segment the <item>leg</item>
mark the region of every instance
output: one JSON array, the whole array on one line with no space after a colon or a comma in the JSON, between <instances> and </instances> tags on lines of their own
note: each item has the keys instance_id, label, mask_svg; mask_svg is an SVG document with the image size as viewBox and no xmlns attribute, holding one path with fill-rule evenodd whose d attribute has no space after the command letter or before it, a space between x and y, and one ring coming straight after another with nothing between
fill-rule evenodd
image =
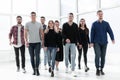
<instances>
[{"instance_id":1,"label":"leg","mask_svg":"<svg viewBox=\"0 0 120 80\"><path fill-rule=\"evenodd\" d=\"M17 68L20 68L19 55L19 48L14 47L15 54L16 64Z\"/></svg>"},{"instance_id":2,"label":"leg","mask_svg":"<svg viewBox=\"0 0 120 80\"><path fill-rule=\"evenodd\" d=\"M65 62L66 68L68 68L68 64L69 54L69 50L70 44L66 44L65 47Z\"/></svg>"},{"instance_id":3,"label":"leg","mask_svg":"<svg viewBox=\"0 0 120 80\"><path fill-rule=\"evenodd\" d=\"M75 64L76 52L76 48L75 44L71 44L70 46L71 54L71 68L73 72L75 69Z\"/></svg>"},{"instance_id":4,"label":"leg","mask_svg":"<svg viewBox=\"0 0 120 80\"><path fill-rule=\"evenodd\" d=\"M97 70L96 71L96 75L99 76L100 76L100 71L99 70L100 64L99 66L101 53L100 45L97 43L94 44L95 57L95 65Z\"/></svg>"},{"instance_id":5,"label":"leg","mask_svg":"<svg viewBox=\"0 0 120 80\"><path fill-rule=\"evenodd\" d=\"M52 62L52 70L54 71L55 62L56 54L56 48L52 48L51 54Z\"/></svg>"},{"instance_id":6,"label":"leg","mask_svg":"<svg viewBox=\"0 0 120 80\"><path fill-rule=\"evenodd\" d=\"M96 43L94 45L95 57L95 65L97 69L100 67L99 62L100 64L100 60L101 52L100 45Z\"/></svg>"},{"instance_id":7,"label":"leg","mask_svg":"<svg viewBox=\"0 0 120 80\"><path fill-rule=\"evenodd\" d=\"M71 52L69 48L69 62L71 65Z\"/></svg>"},{"instance_id":8,"label":"leg","mask_svg":"<svg viewBox=\"0 0 120 80\"><path fill-rule=\"evenodd\" d=\"M36 69L40 68L39 67L40 61L40 54L41 44L40 43L36 43L35 47L35 51L36 63Z\"/></svg>"},{"instance_id":9,"label":"leg","mask_svg":"<svg viewBox=\"0 0 120 80\"><path fill-rule=\"evenodd\" d=\"M31 63L33 70L35 70L35 66L34 53L34 44L30 43L29 46L29 51Z\"/></svg>"},{"instance_id":10,"label":"leg","mask_svg":"<svg viewBox=\"0 0 120 80\"><path fill-rule=\"evenodd\" d=\"M102 45L101 50L101 74L104 75L105 73L104 74L103 70L105 63L105 58L106 54L107 44L106 45Z\"/></svg>"},{"instance_id":11,"label":"leg","mask_svg":"<svg viewBox=\"0 0 120 80\"><path fill-rule=\"evenodd\" d=\"M25 68L25 45L24 45L20 47L21 54L22 64L22 68Z\"/></svg>"},{"instance_id":12,"label":"leg","mask_svg":"<svg viewBox=\"0 0 120 80\"><path fill-rule=\"evenodd\" d=\"M85 66L87 67L87 54L88 48L88 44L84 44L86 45L83 45L83 47L84 59Z\"/></svg>"},{"instance_id":13,"label":"leg","mask_svg":"<svg viewBox=\"0 0 120 80\"><path fill-rule=\"evenodd\" d=\"M44 66L46 66L48 60L46 59L48 59L47 55L47 51L44 50Z\"/></svg>"},{"instance_id":14,"label":"leg","mask_svg":"<svg viewBox=\"0 0 120 80\"><path fill-rule=\"evenodd\" d=\"M39 71L38 67L39 69L40 59L40 54L41 44L40 43L36 43L35 46L35 51L36 63L36 72L38 77L40 75Z\"/></svg>"},{"instance_id":15,"label":"leg","mask_svg":"<svg viewBox=\"0 0 120 80\"><path fill-rule=\"evenodd\" d=\"M78 52L78 65L79 69L81 69L81 65L80 65L82 52L82 49L78 49L80 48L77 46Z\"/></svg>"}]
</instances>

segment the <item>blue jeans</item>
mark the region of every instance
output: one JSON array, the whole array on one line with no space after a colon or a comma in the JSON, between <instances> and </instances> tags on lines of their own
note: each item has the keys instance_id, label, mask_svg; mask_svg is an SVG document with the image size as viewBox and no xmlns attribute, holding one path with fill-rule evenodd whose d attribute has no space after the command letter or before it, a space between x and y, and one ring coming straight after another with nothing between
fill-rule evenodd
<instances>
[{"instance_id":1,"label":"blue jeans","mask_svg":"<svg viewBox=\"0 0 120 80\"><path fill-rule=\"evenodd\" d=\"M107 44L102 45L102 44L95 43L94 45L95 59L95 65L97 69L100 68L104 68L105 62L105 58L106 54Z\"/></svg>"},{"instance_id":2,"label":"blue jeans","mask_svg":"<svg viewBox=\"0 0 120 80\"><path fill-rule=\"evenodd\" d=\"M43 49L44 51L44 66L46 66L48 62L48 58L47 51Z\"/></svg>"},{"instance_id":3,"label":"blue jeans","mask_svg":"<svg viewBox=\"0 0 120 80\"><path fill-rule=\"evenodd\" d=\"M67 44L65 44L65 64L67 69L69 64L68 61L69 60L69 52L71 52L70 58L71 57L71 69L73 71L75 70L76 46L74 43L67 43ZM69 51L70 50L70 51Z\"/></svg>"},{"instance_id":4,"label":"blue jeans","mask_svg":"<svg viewBox=\"0 0 120 80\"><path fill-rule=\"evenodd\" d=\"M39 68L40 60L40 55L41 43L29 43L29 50L31 63L33 69L38 69Z\"/></svg>"},{"instance_id":5,"label":"blue jeans","mask_svg":"<svg viewBox=\"0 0 120 80\"><path fill-rule=\"evenodd\" d=\"M48 60L48 64L50 68L51 66L52 70L54 70L55 64L55 60L56 56L57 48L53 47L49 47L47 48Z\"/></svg>"}]
</instances>

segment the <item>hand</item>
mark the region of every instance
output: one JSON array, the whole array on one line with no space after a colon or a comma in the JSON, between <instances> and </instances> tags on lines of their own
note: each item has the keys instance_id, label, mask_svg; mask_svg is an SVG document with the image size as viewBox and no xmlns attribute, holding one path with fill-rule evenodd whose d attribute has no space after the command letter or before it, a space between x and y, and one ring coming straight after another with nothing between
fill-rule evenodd
<instances>
[{"instance_id":1,"label":"hand","mask_svg":"<svg viewBox=\"0 0 120 80\"><path fill-rule=\"evenodd\" d=\"M95 45L92 43L91 42L90 47L93 47Z\"/></svg>"},{"instance_id":2,"label":"hand","mask_svg":"<svg viewBox=\"0 0 120 80\"><path fill-rule=\"evenodd\" d=\"M82 47L82 45L79 45L79 49L83 48Z\"/></svg>"},{"instance_id":3,"label":"hand","mask_svg":"<svg viewBox=\"0 0 120 80\"><path fill-rule=\"evenodd\" d=\"M66 43L70 43L70 39L66 39Z\"/></svg>"},{"instance_id":4,"label":"hand","mask_svg":"<svg viewBox=\"0 0 120 80\"><path fill-rule=\"evenodd\" d=\"M29 44L27 40L25 43L26 48L27 47L29 47Z\"/></svg>"},{"instance_id":5,"label":"hand","mask_svg":"<svg viewBox=\"0 0 120 80\"><path fill-rule=\"evenodd\" d=\"M88 47L91 48L91 46L92 45L88 44Z\"/></svg>"},{"instance_id":6,"label":"hand","mask_svg":"<svg viewBox=\"0 0 120 80\"><path fill-rule=\"evenodd\" d=\"M59 47L58 49L57 47L57 52L60 51Z\"/></svg>"},{"instance_id":7,"label":"hand","mask_svg":"<svg viewBox=\"0 0 120 80\"><path fill-rule=\"evenodd\" d=\"M115 44L115 40L112 40L112 43Z\"/></svg>"},{"instance_id":8,"label":"hand","mask_svg":"<svg viewBox=\"0 0 120 80\"><path fill-rule=\"evenodd\" d=\"M44 50L47 51L47 47L44 47Z\"/></svg>"},{"instance_id":9,"label":"hand","mask_svg":"<svg viewBox=\"0 0 120 80\"><path fill-rule=\"evenodd\" d=\"M12 42L10 41L9 45L12 45Z\"/></svg>"}]
</instances>

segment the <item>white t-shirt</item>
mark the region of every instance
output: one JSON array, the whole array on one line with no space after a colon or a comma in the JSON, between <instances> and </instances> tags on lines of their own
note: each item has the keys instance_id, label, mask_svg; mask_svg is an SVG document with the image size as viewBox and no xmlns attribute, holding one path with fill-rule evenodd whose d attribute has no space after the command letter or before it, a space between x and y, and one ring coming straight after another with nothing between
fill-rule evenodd
<instances>
[{"instance_id":1,"label":"white t-shirt","mask_svg":"<svg viewBox=\"0 0 120 80\"><path fill-rule=\"evenodd\" d=\"M18 38L17 45L13 44L14 47L18 48L22 46L21 39L21 26L18 26L18 37L17 35Z\"/></svg>"}]
</instances>

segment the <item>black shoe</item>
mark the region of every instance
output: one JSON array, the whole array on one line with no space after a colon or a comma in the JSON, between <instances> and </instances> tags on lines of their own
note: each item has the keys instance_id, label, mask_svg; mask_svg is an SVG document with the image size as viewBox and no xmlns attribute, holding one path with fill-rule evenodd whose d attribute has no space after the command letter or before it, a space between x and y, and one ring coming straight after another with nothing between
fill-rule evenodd
<instances>
[{"instance_id":1,"label":"black shoe","mask_svg":"<svg viewBox=\"0 0 120 80\"><path fill-rule=\"evenodd\" d=\"M54 72L52 70L51 75L51 77L54 77Z\"/></svg>"},{"instance_id":2,"label":"black shoe","mask_svg":"<svg viewBox=\"0 0 120 80\"><path fill-rule=\"evenodd\" d=\"M80 63L78 66L78 69L81 69Z\"/></svg>"},{"instance_id":3,"label":"black shoe","mask_svg":"<svg viewBox=\"0 0 120 80\"><path fill-rule=\"evenodd\" d=\"M33 75L36 75L36 70L34 68L33 73Z\"/></svg>"},{"instance_id":4,"label":"black shoe","mask_svg":"<svg viewBox=\"0 0 120 80\"><path fill-rule=\"evenodd\" d=\"M87 67L86 66L85 72L89 72L87 71L91 70Z\"/></svg>"},{"instance_id":5,"label":"black shoe","mask_svg":"<svg viewBox=\"0 0 120 80\"><path fill-rule=\"evenodd\" d=\"M105 75L105 72L104 74L103 69L100 70L101 74L101 75Z\"/></svg>"},{"instance_id":6,"label":"black shoe","mask_svg":"<svg viewBox=\"0 0 120 80\"><path fill-rule=\"evenodd\" d=\"M36 73L38 74L35 75L39 76L40 74L38 69L36 69Z\"/></svg>"},{"instance_id":7,"label":"black shoe","mask_svg":"<svg viewBox=\"0 0 120 80\"><path fill-rule=\"evenodd\" d=\"M51 67L49 67L49 73L51 73Z\"/></svg>"},{"instance_id":8,"label":"black shoe","mask_svg":"<svg viewBox=\"0 0 120 80\"><path fill-rule=\"evenodd\" d=\"M100 76L100 70L98 68L96 71L96 75L99 76Z\"/></svg>"}]
</instances>

